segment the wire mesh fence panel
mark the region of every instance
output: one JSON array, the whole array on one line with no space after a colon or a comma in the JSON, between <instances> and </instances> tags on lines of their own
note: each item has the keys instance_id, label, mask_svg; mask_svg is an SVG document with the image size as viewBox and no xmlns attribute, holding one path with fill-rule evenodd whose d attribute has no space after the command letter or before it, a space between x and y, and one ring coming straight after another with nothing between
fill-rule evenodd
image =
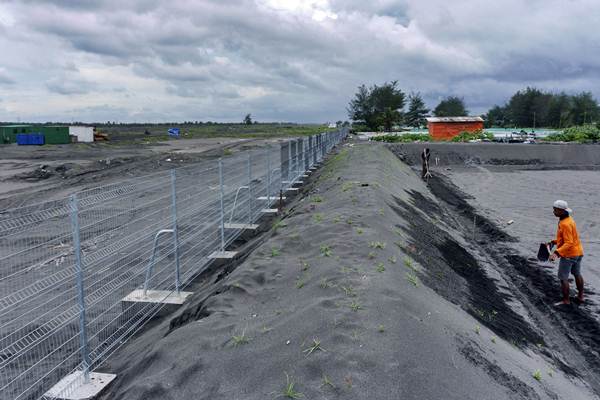
<instances>
[{"instance_id":1,"label":"wire mesh fence panel","mask_svg":"<svg viewBox=\"0 0 600 400\"><path fill-rule=\"evenodd\" d=\"M141 177L134 178L77 193L69 198L0 212L0 399L38 399L65 376L75 372L72 382L61 392L64 396L87 379L88 372L94 370L159 311L167 299L177 296L211 261L210 255L231 245L245 229L251 229L268 209L279 202L281 196L346 133L341 131L286 142Z\"/></svg>"}]
</instances>

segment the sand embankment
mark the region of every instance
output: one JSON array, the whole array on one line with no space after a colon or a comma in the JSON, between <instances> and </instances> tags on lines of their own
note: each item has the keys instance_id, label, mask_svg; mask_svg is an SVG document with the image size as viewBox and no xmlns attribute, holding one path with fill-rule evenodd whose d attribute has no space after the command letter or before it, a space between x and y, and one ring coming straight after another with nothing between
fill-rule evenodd
<instances>
[{"instance_id":1,"label":"sand embankment","mask_svg":"<svg viewBox=\"0 0 600 400\"><path fill-rule=\"evenodd\" d=\"M489 143L406 143L389 145L399 153L405 154L407 163L421 165L420 155L424 148L428 146L434 155L430 161L435 164L435 157L439 157L440 161L443 165L463 165L467 163L501 165L534 165L538 164L547 165L576 166L600 166L600 145L588 144L511 144Z\"/></svg>"},{"instance_id":2,"label":"sand embankment","mask_svg":"<svg viewBox=\"0 0 600 400\"><path fill-rule=\"evenodd\" d=\"M478 211L465 205L463 199L442 182L431 189L383 145L368 143L340 148L310 179L274 228L239 248L246 252L244 262L214 270L190 288L196 294L174 315L151 325L110 359L105 369L119 375L105 399L281 399L287 382L294 382L294 389L308 399L518 399L595 398L591 391L598 372L590 374L581 348L559 339L565 333L534 307L528 293L521 302L521 290L503 270L513 267L516 284L527 286L527 278L505 258L512 239L490 221L478 228L479 242L473 242L467 220ZM486 246L493 240L498 253L491 253Z\"/></svg>"}]
</instances>

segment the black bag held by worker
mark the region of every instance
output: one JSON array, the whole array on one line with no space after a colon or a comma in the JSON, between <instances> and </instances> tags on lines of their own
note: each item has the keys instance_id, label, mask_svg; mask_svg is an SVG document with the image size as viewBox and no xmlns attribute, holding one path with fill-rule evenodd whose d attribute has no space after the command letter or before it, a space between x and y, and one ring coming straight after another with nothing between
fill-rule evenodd
<instances>
[{"instance_id":1,"label":"black bag held by worker","mask_svg":"<svg viewBox=\"0 0 600 400\"><path fill-rule=\"evenodd\" d=\"M551 246L547 243L541 243L538 252L537 257L539 261L548 261L550 256Z\"/></svg>"}]
</instances>

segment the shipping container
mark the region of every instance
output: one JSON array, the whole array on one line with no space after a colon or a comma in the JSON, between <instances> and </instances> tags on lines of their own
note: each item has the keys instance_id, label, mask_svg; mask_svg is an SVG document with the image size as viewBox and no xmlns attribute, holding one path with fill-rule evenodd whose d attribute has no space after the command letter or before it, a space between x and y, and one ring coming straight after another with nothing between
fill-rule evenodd
<instances>
[{"instance_id":1,"label":"shipping container","mask_svg":"<svg viewBox=\"0 0 600 400\"><path fill-rule=\"evenodd\" d=\"M67 126L42 126L41 131L45 137L45 144L69 144L70 140L69 127Z\"/></svg>"},{"instance_id":2,"label":"shipping container","mask_svg":"<svg viewBox=\"0 0 600 400\"><path fill-rule=\"evenodd\" d=\"M31 133L27 134L17 134L16 137L16 143L19 145L43 145L45 142L45 138L43 134L39 133Z\"/></svg>"},{"instance_id":3,"label":"shipping container","mask_svg":"<svg viewBox=\"0 0 600 400\"><path fill-rule=\"evenodd\" d=\"M76 126L70 126L69 131L70 135L73 135L77 137L77 143L86 142L94 142L94 127Z\"/></svg>"},{"instance_id":4,"label":"shipping container","mask_svg":"<svg viewBox=\"0 0 600 400\"><path fill-rule=\"evenodd\" d=\"M4 126L0 126L0 144L16 143L16 134L25 134L34 132L34 127L31 125L8 125Z\"/></svg>"}]
</instances>

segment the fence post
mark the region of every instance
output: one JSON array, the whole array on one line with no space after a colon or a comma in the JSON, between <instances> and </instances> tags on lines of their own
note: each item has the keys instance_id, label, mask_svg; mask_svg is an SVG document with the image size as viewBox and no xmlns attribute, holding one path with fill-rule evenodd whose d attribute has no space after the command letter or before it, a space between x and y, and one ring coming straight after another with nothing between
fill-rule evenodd
<instances>
[{"instance_id":1,"label":"fence post","mask_svg":"<svg viewBox=\"0 0 600 400\"><path fill-rule=\"evenodd\" d=\"M220 190L220 207L221 221L220 225L221 241L221 251L223 252L225 248L224 222L224 193L222 160L223 159L219 158L218 163L219 178Z\"/></svg>"},{"instance_id":2,"label":"fence post","mask_svg":"<svg viewBox=\"0 0 600 400\"><path fill-rule=\"evenodd\" d=\"M266 150L267 152L267 206L268 209L271 204L271 152L269 147L268 146Z\"/></svg>"},{"instance_id":3,"label":"fence post","mask_svg":"<svg viewBox=\"0 0 600 400\"><path fill-rule=\"evenodd\" d=\"M251 152L249 149L248 154L248 186L249 212L248 223L252 225L253 219L253 201L252 180L252 170L251 166L252 160L251 156Z\"/></svg>"},{"instance_id":4,"label":"fence post","mask_svg":"<svg viewBox=\"0 0 600 400\"><path fill-rule=\"evenodd\" d=\"M82 264L80 238L80 231L78 215L78 203L77 194L70 195L72 233L73 239L73 249L74 249L78 297L78 303L80 311L79 319L80 331L80 346L82 361L84 379L85 383L89 383L89 371L91 363L89 355L86 321L86 312Z\"/></svg>"},{"instance_id":5,"label":"fence post","mask_svg":"<svg viewBox=\"0 0 600 400\"><path fill-rule=\"evenodd\" d=\"M289 182L291 182L293 180L292 175L292 158L291 141L289 141L288 144L288 161L289 159L288 166L288 182ZM288 183L288 187L289 186L291 185Z\"/></svg>"},{"instance_id":6,"label":"fence post","mask_svg":"<svg viewBox=\"0 0 600 400\"><path fill-rule=\"evenodd\" d=\"M173 240L175 259L175 281L176 289L178 296L180 293L180 261L179 252L178 229L177 204L176 185L176 171L171 169L171 180L172 202L172 208Z\"/></svg>"}]
</instances>

